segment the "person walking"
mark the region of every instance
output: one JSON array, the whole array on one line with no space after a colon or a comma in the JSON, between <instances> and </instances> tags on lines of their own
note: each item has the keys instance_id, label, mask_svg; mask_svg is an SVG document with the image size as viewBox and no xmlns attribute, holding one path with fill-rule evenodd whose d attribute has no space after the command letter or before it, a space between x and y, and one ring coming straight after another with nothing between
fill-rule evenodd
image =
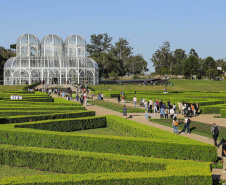
<instances>
[{"instance_id":1,"label":"person walking","mask_svg":"<svg viewBox=\"0 0 226 185\"><path fill-rule=\"evenodd\" d=\"M174 129L174 133L177 134L178 134L177 126L178 128L178 122L177 117L174 117L172 124L172 125Z\"/></svg>"},{"instance_id":2,"label":"person walking","mask_svg":"<svg viewBox=\"0 0 226 185\"><path fill-rule=\"evenodd\" d=\"M148 104L146 100L144 102L145 111L147 108L147 106Z\"/></svg>"},{"instance_id":3,"label":"person walking","mask_svg":"<svg viewBox=\"0 0 226 185\"><path fill-rule=\"evenodd\" d=\"M121 100L120 97L120 93L118 96L118 102L119 104Z\"/></svg>"},{"instance_id":4,"label":"person walking","mask_svg":"<svg viewBox=\"0 0 226 185\"><path fill-rule=\"evenodd\" d=\"M187 134L190 134L189 129L190 122L191 122L188 115L186 115L186 117L184 121L185 125L184 124L184 129L182 131L183 134L185 134L185 131L187 127Z\"/></svg>"},{"instance_id":5,"label":"person walking","mask_svg":"<svg viewBox=\"0 0 226 185\"><path fill-rule=\"evenodd\" d=\"M219 133L220 131L218 126L214 123L213 122L213 127L211 129L212 134L214 141L214 145L217 146L217 139L219 135Z\"/></svg>"},{"instance_id":6,"label":"person walking","mask_svg":"<svg viewBox=\"0 0 226 185\"><path fill-rule=\"evenodd\" d=\"M80 100L81 105L83 105L84 99L83 95L81 95Z\"/></svg>"},{"instance_id":7,"label":"person walking","mask_svg":"<svg viewBox=\"0 0 226 185\"><path fill-rule=\"evenodd\" d=\"M101 96L101 100L103 100L104 96L102 92L101 91L100 98Z\"/></svg>"},{"instance_id":8,"label":"person walking","mask_svg":"<svg viewBox=\"0 0 226 185\"><path fill-rule=\"evenodd\" d=\"M153 101L150 99L149 102L149 113L151 111L152 114Z\"/></svg>"},{"instance_id":9,"label":"person walking","mask_svg":"<svg viewBox=\"0 0 226 185\"><path fill-rule=\"evenodd\" d=\"M163 107L161 105L160 112L160 119L164 119L164 117L165 111Z\"/></svg>"},{"instance_id":10,"label":"person walking","mask_svg":"<svg viewBox=\"0 0 226 185\"><path fill-rule=\"evenodd\" d=\"M123 118L126 118L127 116L127 109L125 104L124 103L123 110Z\"/></svg>"},{"instance_id":11,"label":"person walking","mask_svg":"<svg viewBox=\"0 0 226 185\"><path fill-rule=\"evenodd\" d=\"M157 103L156 100L153 104L154 108L154 113L158 113L157 108Z\"/></svg>"},{"instance_id":12,"label":"person walking","mask_svg":"<svg viewBox=\"0 0 226 185\"><path fill-rule=\"evenodd\" d=\"M137 100L136 96L135 95L133 99L134 105L135 108L136 106Z\"/></svg>"},{"instance_id":13,"label":"person walking","mask_svg":"<svg viewBox=\"0 0 226 185\"><path fill-rule=\"evenodd\" d=\"M179 115L182 111L182 103L180 102L178 102L178 105Z\"/></svg>"},{"instance_id":14,"label":"person walking","mask_svg":"<svg viewBox=\"0 0 226 185\"><path fill-rule=\"evenodd\" d=\"M87 95L85 93L84 96L85 106L87 106Z\"/></svg>"}]
</instances>

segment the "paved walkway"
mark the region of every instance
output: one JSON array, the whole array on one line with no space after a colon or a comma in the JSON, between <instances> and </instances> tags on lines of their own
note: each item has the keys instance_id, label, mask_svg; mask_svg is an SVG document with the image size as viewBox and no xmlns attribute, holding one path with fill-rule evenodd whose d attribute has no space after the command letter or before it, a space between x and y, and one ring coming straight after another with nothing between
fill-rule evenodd
<instances>
[{"instance_id":1,"label":"paved walkway","mask_svg":"<svg viewBox=\"0 0 226 185\"><path fill-rule=\"evenodd\" d=\"M162 129L163 130L173 133L173 128L155 123L149 121L145 119L145 114L143 113L128 113L128 115L132 115L132 118L127 118L129 119L143 124ZM109 115L116 115L122 117L122 113L121 113L111 110L101 107L95 105L87 104L86 109L87 110L92 110L96 112L96 116ZM213 115L200 115L196 117L191 118L193 119L192 120L198 121L206 123L211 124L213 123L213 119L219 126L218 119L220 118L213 118ZM203 142L209 144L213 144L213 139L212 139L202 136L195 134L181 134L181 136L188 137L195 140ZM219 178L226 180L226 173L223 173L221 169L214 169L212 170L213 178ZM151 113L152 118L159 118L159 113ZM217 151L219 156L221 157L222 150L222 146L220 146ZM117 101L116 99L106 99L106 101L114 102L118 102ZM225 127L226 123L226 119L222 119L222 123ZM127 106L133 106L133 104L131 103L126 103ZM184 116L179 114L178 117L183 117L184 119ZM58 96L53 94L53 98ZM75 101L77 100L73 100L71 101Z\"/></svg>"}]
</instances>

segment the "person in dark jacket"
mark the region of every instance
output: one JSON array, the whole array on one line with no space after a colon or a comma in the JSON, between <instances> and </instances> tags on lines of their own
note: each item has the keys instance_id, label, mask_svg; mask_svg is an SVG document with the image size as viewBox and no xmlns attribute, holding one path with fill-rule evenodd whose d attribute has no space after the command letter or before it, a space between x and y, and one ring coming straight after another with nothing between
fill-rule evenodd
<instances>
[{"instance_id":1,"label":"person in dark jacket","mask_svg":"<svg viewBox=\"0 0 226 185\"><path fill-rule=\"evenodd\" d=\"M220 131L218 126L214 123L213 122L213 127L211 129L212 134L214 141L214 145L217 146L217 139L219 135L219 133Z\"/></svg>"}]
</instances>

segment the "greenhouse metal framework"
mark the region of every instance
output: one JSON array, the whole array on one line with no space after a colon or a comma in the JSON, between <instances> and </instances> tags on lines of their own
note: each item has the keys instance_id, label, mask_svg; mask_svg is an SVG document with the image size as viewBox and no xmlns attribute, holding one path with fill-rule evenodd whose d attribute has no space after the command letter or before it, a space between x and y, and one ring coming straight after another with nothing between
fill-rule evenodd
<instances>
[{"instance_id":1,"label":"greenhouse metal framework","mask_svg":"<svg viewBox=\"0 0 226 185\"><path fill-rule=\"evenodd\" d=\"M99 82L99 72L97 63L94 60L87 57L86 42L84 38L78 35L72 35L67 38L64 43L62 39L59 36L52 34L45 36L40 43L39 39L35 35L31 34L24 34L18 38L16 45L16 57L13 57L6 61L4 68L4 85L11 85L32 84L36 82L41 82L47 84L62 84L71 83L82 84L97 85Z\"/></svg>"}]
</instances>

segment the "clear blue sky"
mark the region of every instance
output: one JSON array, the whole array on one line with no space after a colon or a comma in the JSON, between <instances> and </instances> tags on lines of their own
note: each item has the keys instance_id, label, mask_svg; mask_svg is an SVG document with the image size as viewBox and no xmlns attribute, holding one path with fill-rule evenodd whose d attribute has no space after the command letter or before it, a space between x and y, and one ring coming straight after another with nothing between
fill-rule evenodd
<instances>
[{"instance_id":1,"label":"clear blue sky","mask_svg":"<svg viewBox=\"0 0 226 185\"><path fill-rule=\"evenodd\" d=\"M14 44L19 36L25 33L31 33L37 36L41 40L45 35L52 34L58 34L64 41L68 35L76 34L81 35L89 42L91 34L107 33L114 38L115 43L119 37L126 38L134 49L133 50L134 54L142 54L148 64L150 71L154 72L150 59L155 51L162 45L163 41L169 41L171 44L171 50L182 48L188 53L191 48L194 48L201 58L205 58L211 56L215 59L219 59L226 58L226 0L135 0L44 0L0 0L0 15L1 19L0 26L0 45L8 49L10 44Z\"/></svg>"}]
</instances>

